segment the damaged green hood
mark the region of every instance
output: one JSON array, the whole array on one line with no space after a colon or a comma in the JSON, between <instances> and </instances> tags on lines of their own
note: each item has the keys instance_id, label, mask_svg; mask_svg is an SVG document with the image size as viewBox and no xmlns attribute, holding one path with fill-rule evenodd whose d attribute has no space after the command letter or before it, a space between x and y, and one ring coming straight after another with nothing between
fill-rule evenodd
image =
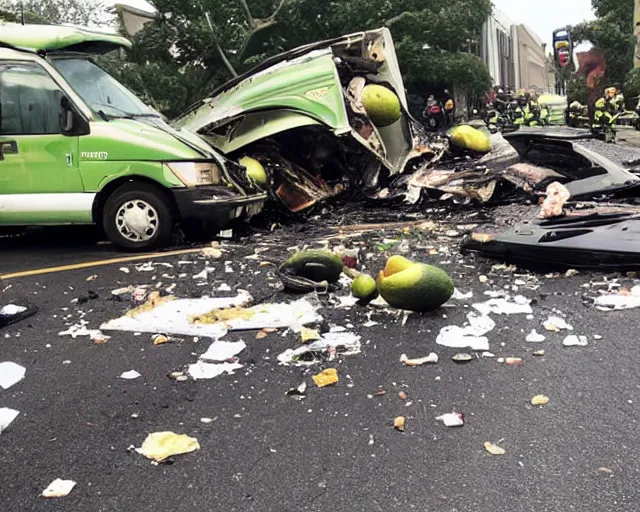
<instances>
[{"instance_id":1,"label":"damaged green hood","mask_svg":"<svg viewBox=\"0 0 640 512\"><path fill-rule=\"evenodd\" d=\"M315 126L325 127L337 136L350 136L375 155L392 174L401 172L409 159L419 155L418 148L424 145L415 134L421 129L408 113L406 96L392 38L387 28L358 33L301 47L268 59L252 70L220 87L214 94L172 124L177 128L181 128L198 134L210 142L213 147L226 154L238 151L253 143L296 128ZM393 90L402 104L402 118L388 127L371 127L373 134L365 133L353 125L352 105L360 99L354 99L349 92L351 81L357 78L370 83L381 84Z\"/></svg>"}]
</instances>

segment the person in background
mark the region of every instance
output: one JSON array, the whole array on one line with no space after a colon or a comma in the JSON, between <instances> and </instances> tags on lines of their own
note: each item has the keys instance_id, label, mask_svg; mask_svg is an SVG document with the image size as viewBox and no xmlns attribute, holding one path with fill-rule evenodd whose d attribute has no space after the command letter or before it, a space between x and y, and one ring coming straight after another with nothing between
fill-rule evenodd
<instances>
[{"instance_id":1,"label":"person in background","mask_svg":"<svg viewBox=\"0 0 640 512\"><path fill-rule=\"evenodd\" d=\"M455 124L455 102L449 91L446 88L444 91L444 105L445 127L448 128Z\"/></svg>"}]
</instances>

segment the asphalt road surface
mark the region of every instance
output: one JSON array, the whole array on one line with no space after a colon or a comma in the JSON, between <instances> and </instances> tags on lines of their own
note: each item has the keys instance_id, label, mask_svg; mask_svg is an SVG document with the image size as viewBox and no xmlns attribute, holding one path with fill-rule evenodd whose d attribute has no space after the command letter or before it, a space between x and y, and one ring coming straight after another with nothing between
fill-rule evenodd
<instances>
[{"instance_id":1,"label":"asphalt road surface","mask_svg":"<svg viewBox=\"0 0 640 512\"><path fill-rule=\"evenodd\" d=\"M245 340L247 347L238 357L243 369L208 380L173 381L167 375L195 362L212 340L175 335L172 343L154 346L149 333L113 331L106 343L96 343L88 336L58 335L83 320L90 330L132 308L130 300L114 301L110 291L128 285L146 285L182 297L229 296L244 288L258 301L290 302L301 297L280 292L272 264L282 261L289 247L326 238L330 231L300 233L290 228L225 243L221 259L197 253L126 263L0 281L3 304L25 300L40 308L35 316L0 330L0 361L12 361L26 367L25 379L0 393L0 406L21 411L0 437L0 510L4 512L47 511L299 511L567 512L638 511L640 500L640 456L637 448L640 390L637 328L640 310L605 312L595 309L592 299L602 291L633 287L634 279L621 275L580 274L573 277L492 266L496 263L462 256L457 251L459 226L438 226L435 232L417 229L403 234L389 230L348 236L366 270L376 274L389 254L406 250L408 256L447 269L462 292L473 292L472 298L453 300L437 313L404 315L371 306L340 307L336 297L349 295L347 288L317 298L321 333L339 326L361 337L361 352L308 366L278 365L277 354L301 346L300 335L285 328L257 340L255 331L227 334L225 341ZM474 304L490 299L484 292L503 292L532 300L532 314L491 315L497 326L486 335L494 357L478 357L464 365L450 360L458 350L437 345L436 338L443 326L462 326ZM113 257L111 248L73 232L74 243L55 236L45 245L4 241L0 273ZM149 432L171 431L197 438L201 449L156 465L130 448L140 447ZM588 342L587 347L565 347L562 342L569 332L547 332L541 325L552 313L564 317ZM56 477L78 482L69 496L47 500L39 495ZM326 368L337 368L340 382L327 388L316 388L310 376ZM438 364L407 368L399 362L401 354L419 358L435 351L439 356ZM449 429L434 418L453 411L464 413L465 426ZM284 393L304 382L308 385L306 398L298 402ZM543 393L551 399L547 406L532 407L530 398ZM524 341L533 328L547 337L541 344ZM486 441L503 447L505 455L492 455L483 448ZM504 357L522 357L522 365L511 366L498 361ZM392 428L396 416L406 416L405 432ZM118 378L131 369L142 375L133 381ZM207 278L193 278L209 267ZM255 248L266 250L250 260ZM543 358L532 354L544 349Z\"/></svg>"}]
</instances>

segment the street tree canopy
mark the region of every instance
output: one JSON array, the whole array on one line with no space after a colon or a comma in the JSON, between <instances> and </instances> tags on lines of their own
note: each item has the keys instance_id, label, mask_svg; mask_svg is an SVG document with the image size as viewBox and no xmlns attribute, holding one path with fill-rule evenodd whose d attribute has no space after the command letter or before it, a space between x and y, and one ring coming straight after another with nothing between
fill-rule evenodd
<instances>
[{"instance_id":1,"label":"street tree canopy","mask_svg":"<svg viewBox=\"0 0 640 512\"><path fill-rule=\"evenodd\" d=\"M159 14L157 21L148 24L134 38L134 46L125 60L113 57L101 60L101 64L149 103L169 117L175 116L235 75L245 71L265 58L300 45L383 26L389 27L396 43L396 49L406 86L410 93L422 96L430 89L437 90L455 86L473 94L483 94L490 86L491 79L484 63L469 51L477 47L482 25L492 11L492 0L156 0L152 0ZM25 8L56 23L75 21L89 0L53 0L42 3L53 6L51 12L44 9L37 0L27 0ZM0 0L0 7L10 4L15 12L16 0ZM68 12L74 13L72 20L64 17ZM88 24L94 24L95 19L87 19Z\"/></svg>"}]
</instances>

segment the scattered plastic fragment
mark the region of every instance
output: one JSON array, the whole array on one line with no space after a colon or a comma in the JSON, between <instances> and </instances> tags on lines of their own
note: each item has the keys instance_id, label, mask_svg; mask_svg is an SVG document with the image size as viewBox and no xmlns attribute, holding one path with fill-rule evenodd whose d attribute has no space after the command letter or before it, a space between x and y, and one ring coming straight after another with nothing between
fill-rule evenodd
<instances>
[{"instance_id":1,"label":"scattered plastic fragment","mask_svg":"<svg viewBox=\"0 0 640 512\"><path fill-rule=\"evenodd\" d=\"M195 380L206 380L211 379L226 373L232 375L237 370L243 368L243 365L238 363L230 363L226 362L222 363L207 363L202 361L198 361L188 367L187 373Z\"/></svg>"},{"instance_id":2,"label":"scattered plastic fragment","mask_svg":"<svg viewBox=\"0 0 640 512\"><path fill-rule=\"evenodd\" d=\"M317 330L304 327L302 327L300 334L302 343L307 343L311 341L315 341L321 339L321 335Z\"/></svg>"},{"instance_id":3,"label":"scattered plastic fragment","mask_svg":"<svg viewBox=\"0 0 640 512\"><path fill-rule=\"evenodd\" d=\"M484 442L484 447L486 451L493 455L503 455L507 452L504 449L490 442Z\"/></svg>"},{"instance_id":4,"label":"scattered plastic fragment","mask_svg":"<svg viewBox=\"0 0 640 512\"><path fill-rule=\"evenodd\" d=\"M0 315L11 316L24 312L28 309L25 307L12 304L9 304L4 306L0 310Z\"/></svg>"},{"instance_id":5,"label":"scattered plastic fragment","mask_svg":"<svg viewBox=\"0 0 640 512\"><path fill-rule=\"evenodd\" d=\"M526 341L528 342L535 343L539 343L545 341L546 337L544 335L540 334L534 329L533 329L530 334L526 337Z\"/></svg>"},{"instance_id":6,"label":"scattered plastic fragment","mask_svg":"<svg viewBox=\"0 0 640 512\"><path fill-rule=\"evenodd\" d=\"M132 380L141 377L141 374L134 370L130 370L130 371L125 372L120 375L120 378L127 380Z\"/></svg>"},{"instance_id":7,"label":"scattered plastic fragment","mask_svg":"<svg viewBox=\"0 0 640 512\"><path fill-rule=\"evenodd\" d=\"M566 347L574 347L572 346L584 347L588 345L588 341L586 336L569 335L564 339L563 344Z\"/></svg>"},{"instance_id":8,"label":"scattered plastic fragment","mask_svg":"<svg viewBox=\"0 0 640 512\"><path fill-rule=\"evenodd\" d=\"M86 278L86 280L87 282L92 281L98 278L98 275L92 275Z\"/></svg>"},{"instance_id":9,"label":"scattered plastic fragment","mask_svg":"<svg viewBox=\"0 0 640 512\"><path fill-rule=\"evenodd\" d=\"M0 408L0 434L11 424L20 413L16 410L8 408Z\"/></svg>"},{"instance_id":10,"label":"scattered plastic fragment","mask_svg":"<svg viewBox=\"0 0 640 512\"><path fill-rule=\"evenodd\" d=\"M473 313L469 313L467 317L469 325L462 327L453 325L442 328L436 339L437 344L451 348L468 348L475 351L485 351L489 350L489 340L484 335L494 329L496 324L490 317L477 315Z\"/></svg>"},{"instance_id":11,"label":"scattered plastic fragment","mask_svg":"<svg viewBox=\"0 0 640 512\"><path fill-rule=\"evenodd\" d=\"M566 271L565 276L565 277L570 278L579 275L579 271L575 269L570 269Z\"/></svg>"},{"instance_id":12,"label":"scattered plastic fragment","mask_svg":"<svg viewBox=\"0 0 640 512\"><path fill-rule=\"evenodd\" d=\"M413 367L421 366L427 364L437 364L439 359L437 353L432 353L425 357L413 359L409 359L406 354L401 354L400 361L403 365Z\"/></svg>"},{"instance_id":13,"label":"scattered plastic fragment","mask_svg":"<svg viewBox=\"0 0 640 512\"><path fill-rule=\"evenodd\" d=\"M539 350L532 353L534 354L532 355L540 357L545 355L545 350Z\"/></svg>"},{"instance_id":14,"label":"scattered plastic fragment","mask_svg":"<svg viewBox=\"0 0 640 512\"><path fill-rule=\"evenodd\" d=\"M531 301L525 297L520 295L512 298L508 297L502 298L494 298L482 303L473 304L473 307L483 315L496 314L500 315L504 314L508 315L517 314L531 314L533 311L530 305Z\"/></svg>"},{"instance_id":15,"label":"scattered plastic fragment","mask_svg":"<svg viewBox=\"0 0 640 512\"><path fill-rule=\"evenodd\" d=\"M640 285L632 287L628 292L618 292L620 293L599 296L594 301L597 308L602 311L610 311L634 309L640 307Z\"/></svg>"},{"instance_id":16,"label":"scattered plastic fragment","mask_svg":"<svg viewBox=\"0 0 640 512\"><path fill-rule=\"evenodd\" d=\"M324 387L328 386L333 385L339 382L338 371L334 368L329 368L318 374L312 376L313 379L317 387Z\"/></svg>"},{"instance_id":17,"label":"scattered plastic fragment","mask_svg":"<svg viewBox=\"0 0 640 512\"><path fill-rule=\"evenodd\" d=\"M246 345L244 341L232 342L218 341L212 343L206 352L199 357L202 361L219 362L227 361L236 356L246 348Z\"/></svg>"},{"instance_id":18,"label":"scattered plastic fragment","mask_svg":"<svg viewBox=\"0 0 640 512\"><path fill-rule=\"evenodd\" d=\"M154 336L153 335L152 341L153 339L153 345L160 345L168 343L170 341L168 337L162 334L158 334Z\"/></svg>"},{"instance_id":19,"label":"scattered plastic fragment","mask_svg":"<svg viewBox=\"0 0 640 512\"><path fill-rule=\"evenodd\" d=\"M155 432L148 435L141 447L136 449L137 452L146 457L157 462L162 462L168 458L177 455L189 453L200 449L200 445L196 439L183 434L178 434L168 431L166 432Z\"/></svg>"},{"instance_id":20,"label":"scattered plastic fragment","mask_svg":"<svg viewBox=\"0 0 640 512\"><path fill-rule=\"evenodd\" d=\"M401 432L404 432L405 430L406 418L403 416L399 416L394 419L394 425L393 425L395 429Z\"/></svg>"},{"instance_id":21,"label":"scattered plastic fragment","mask_svg":"<svg viewBox=\"0 0 640 512\"><path fill-rule=\"evenodd\" d=\"M408 396L406 392L402 391L401 390L398 394L399 398L404 401L407 400Z\"/></svg>"},{"instance_id":22,"label":"scattered plastic fragment","mask_svg":"<svg viewBox=\"0 0 640 512\"><path fill-rule=\"evenodd\" d=\"M473 291L470 291L466 294L462 292L456 288L452 297L453 300L464 300L471 299L473 296Z\"/></svg>"},{"instance_id":23,"label":"scattered plastic fragment","mask_svg":"<svg viewBox=\"0 0 640 512\"><path fill-rule=\"evenodd\" d=\"M505 359L505 363L510 366L519 366L522 364L522 360L521 358L509 357Z\"/></svg>"},{"instance_id":24,"label":"scattered plastic fragment","mask_svg":"<svg viewBox=\"0 0 640 512\"><path fill-rule=\"evenodd\" d=\"M0 385L3 389L7 389L23 379L27 369L16 363L7 361L0 363Z\"/></svg>"},{"instance_id":25,"label":"scattered plastic fragment","mask_svg":"<svg viewBox=\"0 0 640 512\"><path fill-rule=\"evenodd\" d=\"M548 404L550 399L547 396L543 395L535 395L531 400L531 404L534 406L543 406Z\"/></svg>"},{"instance_id":26,"label":"scattered plastic fragment","mask_svg":"<svg viewBox=\"0 0 640 512\"><path fill-rule=\"evenodd\" d=\"M180 372L174 371L176 372L170 372L167 376L172 380L179 381L177 382L182 382L188 380L188 376L183 373L185 372Z\"/></svg>"},{"instance_id":27,"label":"scattered plastic fragment","mask_svg":"<svg viewBox=\"0 0 640 512\"><path fill-rule=\"evenodd\" d=\"M613 470L609 469L611 468L603 467L598 468L598 470L599 473L608 474L613 474Z\"/></svg>"},{"instance_id":28,"label":"scattered plastic fragment","mask_svg":"<svg viewBox=\"0 0 640 512\"><path fill-rule=\"evenodd\" d=\"M289 389L285 394L290 397L296 400L303 400L306 396L307 384L304 382L294 388Z\"/></svg>"},{"instance_id":29,"label":"scattered plastic fragment","mask_svg":"<svg viewBox=\"0 0 640 512\"><path fill-rule=\"evenodd\" d=\"M543 323L544 328L548 331L555 332L559 332L562 330L573 330L573 327L566 322L563 318L555 316L551 316L548 320Z\"/></svg>"},{"instance_id":30,"label":"scattered plastic fragment","mask_svg":"<svg viewBox=\"0 0 640 512\"><path fill-rule=\"evenodd\" d=\"M321 339L295 349L288 349L276 357L281 364L311 365L324 360L333 360L338 353L345 355L352 355L360 353L361 347L360 336L350 332L332 332L323 334Z\"/></svg>"},{"instance_id":31,"label":"scattered plastic fragment","mask_svg":"<svg viewBox=\"0 0 640 512\"><path fill-rule=\"evenodd\" d=\"M466 353L459 353L452 356L452 360L457 363L467 363L473 360L474 360L474 356L470 354Z\"/></svg>"},{"instance_id":32,"label":"scattered plastic fragment","mask_svg":"<svg viewBox=\"0 0 640 512\"><path fill-rule=\"evenodd\" d=\"M441 422L447 427L460 427L464 425L464 417L462 413L453 412L451 413L444 414L436 418L436 420Z\"/></svg>"},{"instance_id":33,"label":"scattered plastic fragment","mask_svg":"<svg viewBox=\"0 0 640 512\"><path fill-rule=\"evenodd\" d=\"M72 491L76 484L76 481L68 480L56 479L50 483L48 487L42 492L42 496L46 498L52 498L65 497Z\"/></svg>"}]
</instances>

